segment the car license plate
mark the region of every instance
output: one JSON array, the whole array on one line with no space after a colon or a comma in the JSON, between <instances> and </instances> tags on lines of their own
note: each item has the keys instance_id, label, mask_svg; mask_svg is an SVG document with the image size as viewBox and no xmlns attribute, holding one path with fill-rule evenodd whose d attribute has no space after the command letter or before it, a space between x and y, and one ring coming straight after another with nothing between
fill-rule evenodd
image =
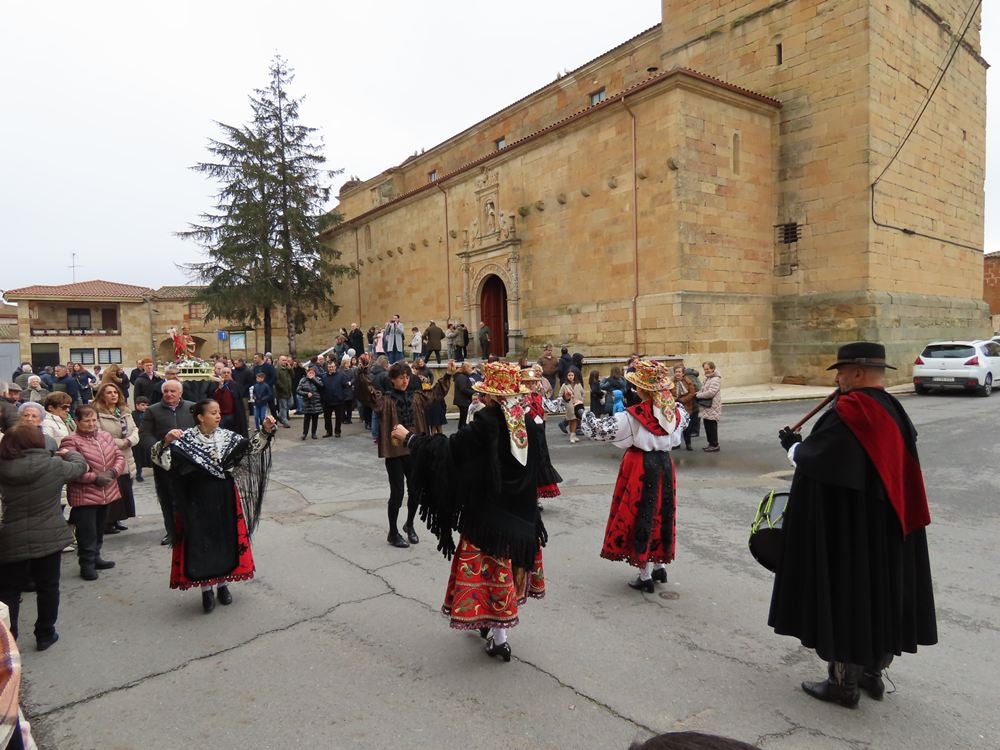
<instances>
[{"instance_id":1,"label":"car license plate","mask_svg":"<svg viewBox=\"0 0 1000 750\"><path fill-rule=\"evenodd\" d=\"M954 382L954 378L946 377L933 377L932 380L934 382Z\"/></svg>"}]
</instances>

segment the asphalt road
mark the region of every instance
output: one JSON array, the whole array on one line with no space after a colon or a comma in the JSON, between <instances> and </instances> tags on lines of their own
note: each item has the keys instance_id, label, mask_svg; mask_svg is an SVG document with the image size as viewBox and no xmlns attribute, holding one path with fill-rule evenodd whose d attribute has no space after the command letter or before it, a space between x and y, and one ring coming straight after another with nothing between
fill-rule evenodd
<instances>
[{"instance_id":1,"label":"asphalt road","mask_svg":"<svg viewBox=\"0 0 1000 750\"><path fill-rule=\"evenodd\" d=\"M204 616L198 592L172 592L151 481L141 485L140 515L126 532L106 540L105 554L119 563L94 583L82 582L70 554L64 557L60 642L44 654L24 646L25 700L43 750L209 747L216 748L620 748L659 732L691 728L731 736L768 748L999 748L996 675L1000 666L997 572L1000 567L996 426L1000 396L988 399L959 395L903 398L917 427L933 520L929 531L941 643L896 660L890 672L897 690L879 704L865 697L856 711L817 702L800 691L799 681L823 677L825 665L793 639L777 636L765 626L772 577L752 560L746 548L748 526L758 499L769 489L786 487L792 473L774 434L810 408L801 402L726 407L720 429L722 453L678 452L678 556L657 595L640 595L624 586L634 571L598 557L620 451L585 441L572 446L549 424L553 461L566 479L562 497L545 505L551 539L544 556L548 596L525 605L521 625L510 632L514 658L508 665L484 656L479 635L452 631L438 612L449 569L428 539L407 551L385 545L386 472L358 423L345 429L345 438L299 442L297 429L283 430L275 451L272 489L255 543L258 578L232 587L235 603ZM35 606L29 594L22 610L22 629L29 634Z\"/></svg>"}]
</instances>

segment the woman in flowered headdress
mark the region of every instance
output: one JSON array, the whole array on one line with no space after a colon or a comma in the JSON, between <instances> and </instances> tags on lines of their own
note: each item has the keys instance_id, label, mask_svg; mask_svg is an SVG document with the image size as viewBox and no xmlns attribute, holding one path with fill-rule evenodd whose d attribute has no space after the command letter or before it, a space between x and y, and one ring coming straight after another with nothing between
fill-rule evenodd
<instances>
[{"instance_id":1,"label":"woman in flowered headdress","mask_svg":"<svg viewBox=\"0 0 1000 750\"><path fill-rule=\"evenodd\" d=\"M688 421L688 414L675 401L671 393L672 379L666 366L653 360L641 360L624 376L634 386L640 402L617 414L600 417L591 412L585 412L582 424L584 434L594 440L611 442L625 449L613 495L601 557L612 560L623 560L639 569L639 576L628 584L631 588L648 593L654 592L654 581L667 582L666 564L674 560L676 493L674 467L669 451L681 444L683 431Z\"/></svg>"},{"instance_id":2,"label":"woman in flowered headdress","mask_svg":"<svg viewBox=\"0 0 1000 750\"><path fill-rule=\"evenodd\" d=\"M509 662L512 655L506 631L519 623L519 608L528 597L541 598L545 592L541 548L548 539L536 506L540 457L538 425L528 417L519 367L515 363L495 362L484 365L484 379L473 386L487 404L471 423L449 436L415 434L396 424L391 435L410 450L414 466L413 491L417 494L421 517L439 541L438 548L452 563L442 611L449 618L452 629L477 630L487 639L486 653ZM460 533L457 549L451 535L454 530Z\"/></svg>"}]
</instances>

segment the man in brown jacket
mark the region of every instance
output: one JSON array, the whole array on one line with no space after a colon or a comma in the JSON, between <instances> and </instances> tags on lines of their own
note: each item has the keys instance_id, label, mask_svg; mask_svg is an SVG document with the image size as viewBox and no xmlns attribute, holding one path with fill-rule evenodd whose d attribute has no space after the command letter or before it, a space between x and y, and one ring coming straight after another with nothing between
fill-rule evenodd
<instances>
[{"instance_id":1,"label":"man in brown jacket","mask_svg":"<svg viewBox=\"0 0 1000 750\"><path fill-rule=\"evenodd\" d=\"M552 390L555 390L556 384L556 376L558 372L558 358L554 357L552 344L545 344L542 355L537 362L541 367L543 375L549 383Z\"/></svg>"},{"instance_id":2,"label":"man in brown jacket","mask_svg":"<svg viewBox=\"0 0 1000 750\"><path fill-rule=\"evenodd\" d=\"M387 372L391 387L384 392L373 386L369 378L367 361L358 372L356 396L379 415L378 456L384 459L390 487L388 506L389 531L386 542L401 549L420 542L413 525L417 509L417 498L409 492L411 472L410 453L406 447L392 442L391 431L395 425L402 424L411 432L419 434L429 433L425 411L432 402L444 399L450 389L451 377L456 370L454 361L449 361L446 374L438 379L429 391L410 389L411 370L407 363L401 361L393 364ZM400 534L397 525L404 489L404 480L408 497L407 520L403 527L406 539Z\"/></svg>"},{"instance_id":3,"label":"man in brown jacket","mask_svg":"<svg viewBox=\"0 0 1000 750\"><path fill-rule=\"evenodd\" d=\"M424 359L429 364L431 355L434 355L438 364L440 364L440 355L441 345L445 335L442 329L436 325L435 321L431 320L428 327L423 333L422 337L424 345Z\"/></svg>"}]
</instances>

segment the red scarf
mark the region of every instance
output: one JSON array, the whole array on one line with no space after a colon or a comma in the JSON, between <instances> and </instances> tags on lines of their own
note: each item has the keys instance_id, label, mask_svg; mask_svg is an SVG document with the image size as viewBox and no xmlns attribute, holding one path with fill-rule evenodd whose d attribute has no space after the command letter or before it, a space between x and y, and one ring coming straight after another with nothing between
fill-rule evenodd
<instances>
[{"instance_id":1,"label":"red scarf","mask_svg":"<svg viewBox=\"0 0 1000 750\"><path fill-rule=\"evenodd\" d=\"M644 428L656 436L663 436L668 434L666 430L661 426L653 411L653 403L651 400L642 402L626 409Z\"/></svg>"},{"instance_id":2,"label":"red scarf","mask_svg":"<svg viewBox=\"0 0 1000 750\"><path fill-rule=\"evenodd\" d=\"M859 441L874 465L882 481L889 499L900 521L904 538L913 531L927 526L931 521L921 468L916 457L908 448L898 424L892 416L877 400L862 392L853 391L837 396L835 408L837 413Z\"/></svg>"}]
</instances>

